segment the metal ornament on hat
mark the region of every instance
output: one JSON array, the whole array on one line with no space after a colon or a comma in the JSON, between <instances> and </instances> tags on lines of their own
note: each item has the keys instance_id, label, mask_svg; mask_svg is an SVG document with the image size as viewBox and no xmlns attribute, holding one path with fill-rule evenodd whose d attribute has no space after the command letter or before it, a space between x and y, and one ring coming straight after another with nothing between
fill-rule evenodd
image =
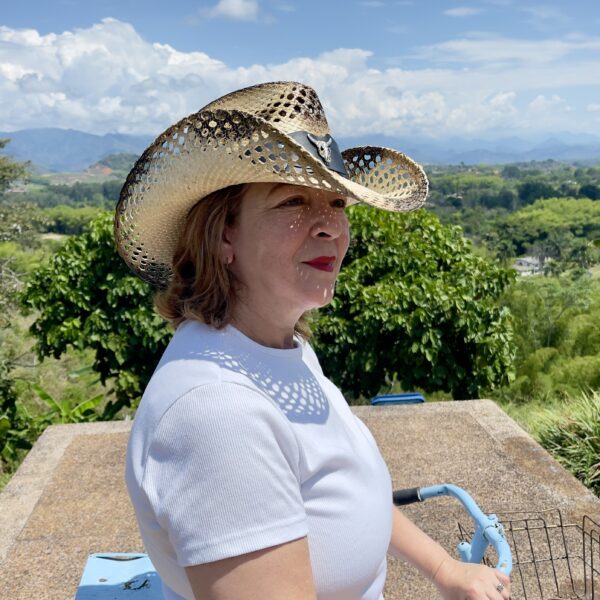
<instances>
[{"instance_id":1,"label":"metal ornament on hat","mask_svg":"<svg viewBox=\"0 0 600 600\"><path fill-rule=\"evenodd\" d=\"M343 157L335 140L330 134L319 136L306 131L295 131L288 134L289 136L329 169L336 172L345 178L349 177Z\"/></svg>"},{"instance_id":2,"label":"metal ornament on hat","mask_svg":"<svg viewBox=\"0 0 600 600\"><path fill-rule=\"evenodd\" d=\"M309 133L306 137L316 146L320 156L323 158L326 163L331 163L331 149L330 147L333 141L333 140L330 136L330 139L325 141L316 139Z\"/></svg>"}]
</instances>

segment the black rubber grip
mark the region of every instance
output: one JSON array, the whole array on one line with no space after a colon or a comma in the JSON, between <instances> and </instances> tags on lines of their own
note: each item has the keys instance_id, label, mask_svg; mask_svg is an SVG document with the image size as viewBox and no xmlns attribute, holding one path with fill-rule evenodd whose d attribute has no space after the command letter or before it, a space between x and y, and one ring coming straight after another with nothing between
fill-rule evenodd
<instances>
[{"instance_id":1,"label":"black rubber grip","mask_svg":"<svg viewBox=\"0 0 600 600\"><path fill-rule=\"evenodd\" d=\"M419 494L419 488L411 488L407 489L397 490L393 492L393 503L398 506L405 505L421 501Z\"/></svg>"}]
</instances>

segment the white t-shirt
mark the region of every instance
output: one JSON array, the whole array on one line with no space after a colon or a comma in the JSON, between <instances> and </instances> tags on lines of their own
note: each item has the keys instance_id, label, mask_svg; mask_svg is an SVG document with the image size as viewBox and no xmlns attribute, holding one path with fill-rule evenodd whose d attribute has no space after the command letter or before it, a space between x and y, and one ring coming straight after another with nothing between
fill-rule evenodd
<instances>
[{"instance_id":1,"label":"white t-shirt","mask_svg":"<svg viewBox=\"0 0 600 600\"><path fill-rule=\"evenodd\" d=\"M194 600L184 567L244 554L307 536L313 575L319 600L381 600L386 572L386 555L391 535L392 491L389 473L371 433L351 411L339 390L324 376L311 346L299 341L294 349L274 349L259 345L231 326L218 330L190 320L178 328L147 387L135 417L127 452L126 481L145 547L166 588L165 597Z\"/></svg>"}]
</instances>

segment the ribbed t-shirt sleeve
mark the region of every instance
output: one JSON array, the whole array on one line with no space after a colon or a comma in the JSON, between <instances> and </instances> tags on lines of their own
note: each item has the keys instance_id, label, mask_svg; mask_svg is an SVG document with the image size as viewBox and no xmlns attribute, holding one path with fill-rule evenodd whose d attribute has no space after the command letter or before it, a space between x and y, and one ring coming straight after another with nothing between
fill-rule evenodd
<instances>
[{"instance_id":1,"label":"ribbed t-shirt sleeve","mask_svg":"<svg viewBox=\"0 0 600 600\"><path fill-rule=\"evenodd\" d=\"M237 384L220 383L201 386L192 390L174 402L162 418L154 434L147 458L143 481L143 487L154 510L158 523L167 531L180 566L191 566L243 554L301 538L308 533L298 474L299 450L296 438L286 417L270 400L252 389Z\"/></svg>"}]
</instances>

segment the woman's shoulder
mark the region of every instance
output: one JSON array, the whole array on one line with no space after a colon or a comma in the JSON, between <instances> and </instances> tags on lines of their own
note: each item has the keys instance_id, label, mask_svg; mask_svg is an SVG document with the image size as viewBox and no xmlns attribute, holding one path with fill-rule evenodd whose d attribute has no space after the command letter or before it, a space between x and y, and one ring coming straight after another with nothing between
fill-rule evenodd
<instances>
[{"instance_id":1,"label":"woman's shoulder","mask_svg":"<svg viewBox=\"0 0 600 600\"><path fill-rule=\"evenodd\" d=\"M317 356L312 346L308 341L302 340L301 342L302 348L303 360L312 370L322 374L323 372Z\"/></svg>"},{"instance_id":2,"label":"woman's shoulder","mask_svg":"<svg viewBox=\"0 0 600 600\"><path fill-rule=\"evenodd\" d=\"M179 326L162 356L146 389L146 394L153 393L165 388L170 397L179 396L191 389L207 384L215 384L229 379L228 373L224 372L228 358L232 354L230 346L226 339L226 332L197 321L185 321Z\"/></svg>"}]
</instances>

